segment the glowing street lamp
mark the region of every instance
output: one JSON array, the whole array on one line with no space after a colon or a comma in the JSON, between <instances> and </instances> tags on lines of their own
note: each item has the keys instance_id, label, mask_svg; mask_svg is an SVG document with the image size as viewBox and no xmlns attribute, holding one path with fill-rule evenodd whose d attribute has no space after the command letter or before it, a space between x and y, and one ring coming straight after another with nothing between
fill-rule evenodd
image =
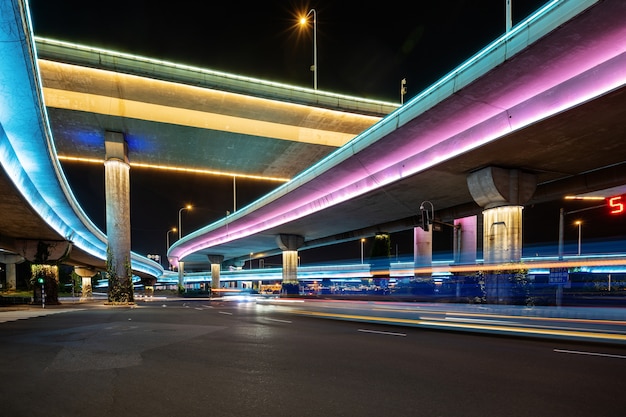
<instances>
[{"instance_id":1,"label":"glowing street lamp","mask_svg":"<svg viewBox=\"0 0 626 417\"><path fill-rule=\"evenodd\" d=\"M582 236L581 231L582 221L579 220L574 222L574 224L578 226L578 256L582 255L581 254L581 238Z\"/></svg>"},{"instance_id":2,"label":"glowing street lamp","mask_svg":"<svg viewBox=\"0 0 626 417\"><path fill-rule=\"evenodd\" d=\"M182 235L182 211L187 210L191 210L192 208L193 207L189 204L179 210L178 223L178 236L179 240L181 239Z\"/></svg>"},{"instance_id":3,"label":"glowing street lamp","mask_svg":"<svg viewBox=\"0 0 626 417\"><path fill-rule=\"evenodd\" d=\"M175 227L171 227L167 232L166 236L167 250L169 250L170 246L170 233L172 232L176 232L178 229Z\"/></svg>"},{"instance_id":4,"label":"glowing street lamp","mask_svg":"<svg viewBox=\"0 0 626 417\"><path fill-rule=\"evenodd\" d=\"M311 9L306 16L302 17L300 20L301 25L305 25L307 23L309 15L313 15L313 58L314 62L311 68L314 74L314 88L316 91L318 87L317 78L317 22L316 9Z\"/></svg>"},{"instance_id":5,"label":"glowing street lamp","mask_svg":"<svg viewBox=\"0 0 626 417\"><path fill-rule=\"evenodd\" d=\"M560 209L559 222L559 235L558 252L558 256L559 260L563 260L563 252L564 216L567 215L600 208L605 208L607 204L602 204L594 206L576 210L565 212L563 208ZM595 201L600 200L602 201L606 199L603 197L588 197L566 196L565 199L568 200L588 200ZM578 253L580 256L581 250L581 227L582 221L578 221L573 224L580 226L579 227L579 246Z\"/></svg>"}]
</instances>

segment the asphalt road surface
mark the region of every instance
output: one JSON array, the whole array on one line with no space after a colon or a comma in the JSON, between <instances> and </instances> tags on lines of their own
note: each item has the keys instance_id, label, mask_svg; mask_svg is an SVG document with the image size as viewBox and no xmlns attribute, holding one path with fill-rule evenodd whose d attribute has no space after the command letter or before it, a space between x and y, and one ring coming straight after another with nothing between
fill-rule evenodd
<instances>
[{"instance_id":1,"label":"asphalt road surface","mask_svg":"<svg viewBox=\"0 0 626 417\"><path fill-rule=\"evenodd\" d=\"M249 302L196 300L139 302L136 308L104 306L100 303L49 307L44 311L34 308L18 311L0 310L0 375L1 387L0 416L29 416L153 416L300 416L508 416L593 417L626 415L625 393L626 349L623 345L512 337L334 320L291 314L278 307Z\"/></svg>"}]
</instances>

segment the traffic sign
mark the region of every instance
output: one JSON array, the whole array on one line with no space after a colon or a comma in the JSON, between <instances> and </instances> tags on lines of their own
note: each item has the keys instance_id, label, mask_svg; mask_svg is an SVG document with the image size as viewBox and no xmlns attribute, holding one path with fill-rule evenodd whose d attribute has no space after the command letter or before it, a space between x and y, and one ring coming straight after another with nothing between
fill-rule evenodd
<instances>
[{"instance_id":1,"label":"traffic sign","mask_svg":"<svg viewBox=\"0 0 626 417\"><path fill-rule=\"evenodd\" d=\"M564 284L568 282L568 268L564 268L560 267L562 268L550 268L549 279L549 284Z\"/></svg>"}]
</instances>

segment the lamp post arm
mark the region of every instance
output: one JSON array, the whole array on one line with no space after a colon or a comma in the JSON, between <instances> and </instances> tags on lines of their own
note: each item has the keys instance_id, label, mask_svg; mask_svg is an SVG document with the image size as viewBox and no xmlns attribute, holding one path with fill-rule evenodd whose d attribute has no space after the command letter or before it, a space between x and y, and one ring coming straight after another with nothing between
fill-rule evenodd
<instances>
[{"instance_id":1,"label":"lamp post arm","mask_svg":"<svg viewBox=\"0 0 626 417\"><path fill-rule=\"evenodd\" d=\"M565 212L563 208L560 209L559 220L558 253L558 259L563 261L564 231L564 216L566 215L573 214L590 210L607 207L605 203L601 205L598 205L590 207L569 211Z\"/></svg>"}]
</instances>

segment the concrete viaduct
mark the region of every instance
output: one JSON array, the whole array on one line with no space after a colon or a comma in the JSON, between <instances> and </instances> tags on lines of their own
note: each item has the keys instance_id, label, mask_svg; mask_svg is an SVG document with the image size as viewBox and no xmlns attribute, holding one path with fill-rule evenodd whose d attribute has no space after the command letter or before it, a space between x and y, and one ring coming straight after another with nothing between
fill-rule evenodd
<instances>
[{"instance_id":1,"label":"concrete viaduct","mask_svg":"<svg viewBox=\"0 0 626 417\"><path fill-rule=\"evenodd\" d=\"M626 5L607 1L552 1L400 108L396 105L293 87L33 37L24 3L17 0L2 5L5 58L1 64L4 191L16 203L3 205L2 254L35 259L39 241L59 248L58 254L79 266L102 268L113 258L112 272L125 277L129 270L158 277L163 269L131 252L127 200L128 169L132 163L211 170L233 176L253 176L287 182L250 206L185 237L169 250L172 263L183 262L189 268L210 266L219 278L219 264L257 254L284 253L283 281L292 283L298 275L293 259L298 250L413 227L420 214L456 223L461 231L459 262L472 262L481 241L486 262L516 261L521 253L521 214L524 204L557 198L564 193L602 192L626 184L624 137ZM72 197L58 166L58 157L92 159L104 163L107 181L107 235L95 229ZM428 262L431 231L415 228L416 262ZM233 149L249 151L244 165ZM27 234L29 223L37 223Z\"/></svg>"},{"instance_id":2,"label":"concrete viaduct","mask_svg":"<svg viewBox=\"0 0 626 417\"><path fill-rule=\"evenodd\" d=\"M394 112L278 189L243 210L195 232L176 242L168 252L171 260L192 268L209 260L213 265L214 286L221 262L283 252L283 282L296 283L298 250L415 227L415 266L430 266L432 231L418 227L420 214L456 225L459 263L475 264L477 247L481 245L485 263L518 263L521 256L522 211L525 204L556 200L567 194L595 193L609 195L626 183L626 150L624 146L626 103L624 86L626 81L626 4L607 1L559 1L551 2Z\"/></svg>"},{"instance_id":3,"label":"concrete viaduct","mask_svg":"<svg viewBox=\"0 0 626 417\"><path fill-rule=\"evenodd\" d=\"M2 58L0 65L0 124L2 136L2 155L0 237L0 261L7 265L9 288L15 281L15 264L25 259L35 262L74 264L86 280L100 269L120 276L133 275L158 278L165 271L156 262L131 252L128 192L130 166L178 170L194 170L239 178L246 177L283 182L342 145L395 109L398 105L290 86L47 39L34 37L26 2L15 0L0 3ZM59 160L78 160L104 164L106 181L107 231L100 231L82 211L64 177Z\"/></svg>"}]
</instances>

